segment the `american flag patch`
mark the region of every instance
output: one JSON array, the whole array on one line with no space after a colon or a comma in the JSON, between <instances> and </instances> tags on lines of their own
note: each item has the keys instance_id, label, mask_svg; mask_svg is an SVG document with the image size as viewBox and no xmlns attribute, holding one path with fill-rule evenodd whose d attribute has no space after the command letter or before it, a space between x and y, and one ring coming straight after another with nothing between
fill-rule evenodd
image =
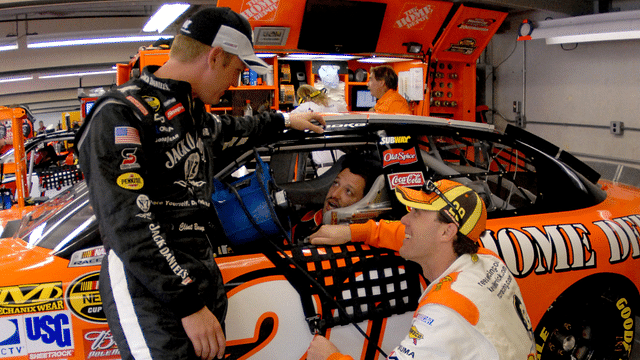
<instances>
[{"instance_id":1,"label":"american flag patch","mask_svg":"<svg viewBox=\"0 0 640 360\"><path fill-rule=\"evenodd\" d=\"M132 127L124 126L122 127L115 127L115 144L128 144L141 145L139 134L137 129Z\"/></svg>"}]
</instances>

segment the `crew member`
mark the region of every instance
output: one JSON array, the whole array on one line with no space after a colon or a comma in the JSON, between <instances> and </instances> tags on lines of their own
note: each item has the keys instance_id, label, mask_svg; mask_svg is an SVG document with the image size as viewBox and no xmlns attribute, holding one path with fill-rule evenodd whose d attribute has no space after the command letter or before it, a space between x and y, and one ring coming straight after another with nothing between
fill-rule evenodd
<instances>
[{"instance_id":1,"label":"crew member","mask_svg":"<svg viewBox=\"0 0 640 360\"><path fill-rule=\"evenodd\" d=\"M374 107L375 113L400 114L413 114L407 102L403 96L399 94L397 90L398 86L398 77L393 68L387 65L381 65L370 69L370 75L367 85L372 95L378 99Z\"/></svg>"},{"instance_id":2,"label":"crew member","mask_svg":"<svg viewBox=\"0 0 640 360\"><path fill-rule=\"evenodd\" d=\"M223 358L225 350L224 321L227 305L221 274L213 258L213 245L216 234L207 230L215 211L210 207L213 184L213 161L217 152L234 139L247 137L249 143L258 143L276 135L286 128L323 132L322 128L309 122L314 119L324 126L323 118L314 113L294 114L265 113L248 117L214 116L205 111L205 103L216 104L231 85L235 84L246 66L263 75L268 69L267 64L256 56L253 49L251 28L247 19L227 8L202 9L185 22L173 42L168 60L162 67L150 66L143 69L141 76L103 95L95 104L77 135L80 165L87 179L91 204L95 212L106 251L100 276L100 290L105 314L122 359L204 359Z\"/></svg>"},{"instance_id":3,"label":"crew member","mask_svg":"<svg viewBox=\"0 0 640 360\"><path fill-rule=\"evenodd\" d=\"M324 214L330 210L346 207L354 204L362 199L368 192L382 170L379 162L353 153L351 154L346 154L342 164L341 171L335 178L325 197L323 208L308 211L293 228L293 238L299 240L303 239L317 231L322 224Z\"/></svg>"},{"instance_id":4,"label":"crew member","mask_svg":"<svg viewBox=\"0 0 640 360\"><path fill-rule=\"evenodd\" d=\"M395 192L398 200L411 211L400 220L404 230L404 239L393 236L394 232L388 232L388 238L384 240L384 245L399 252L400 256L421 265L425 278L431 282L421 297L408 334L389 356L389 359L430 359L434 358L451 359L535 359L535 344L530 322L518 285L507 267L497 255L487 249L479 248L478 240L486 225L486 208L479 196L470 188L449 180L442 180L436 183L428 182L421 191L398 186ZM352 358L341 354L335 345L322 336L316 336L309 347L308 360L343 360ZM312 235L312 244L339 244L350 240L343 235L349 232L349 225L325 226L316 234ZM399 222L385 223L397 230ZM369 241L370 244L382 245L383 241ZM376 238L370 234L365 239Z\"/></svg>"}]
</instances>

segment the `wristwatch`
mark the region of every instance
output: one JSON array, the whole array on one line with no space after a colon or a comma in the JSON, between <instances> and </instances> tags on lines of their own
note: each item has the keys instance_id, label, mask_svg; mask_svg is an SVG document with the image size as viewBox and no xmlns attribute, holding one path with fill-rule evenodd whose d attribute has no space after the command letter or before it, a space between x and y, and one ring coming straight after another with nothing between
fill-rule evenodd
<instances>
[{"instance_id":1,"label":"wristwatch","mask_svg":"<svg viewBox=\"0 0 640 360\"><path fill-rule=\"evenodd\" d=\"M290 128L291 126L291 122L290 115L289 113L279 112L283 117L284 119L284 124L285 128Z\"/></svg>"}]
</instances>

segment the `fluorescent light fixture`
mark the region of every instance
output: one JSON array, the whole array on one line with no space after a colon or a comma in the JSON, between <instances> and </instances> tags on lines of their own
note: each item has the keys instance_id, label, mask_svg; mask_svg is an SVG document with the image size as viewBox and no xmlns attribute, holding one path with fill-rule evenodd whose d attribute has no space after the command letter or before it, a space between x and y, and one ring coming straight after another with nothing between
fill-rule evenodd
<instances>
[{"instance_id":1,"label":"fluorescent light fixture","mask_svg":"<svg viewBox=\"0 0 640 360\"><path fill-rule=\"evenodd\" d=\"M173 35L158 34L152 35L141 34L137 33L140 30L133 30L129 32L117 31L105 31L89 33L88 32L82 33L51 34L49 35L31 35L27 36L27 48L45 48L69 46L90 45L105 44L143 42L152 43L162 38L173 38Z\"/></svg>"},{"instance_id":2,"label":"fluorescent light fixture","mask_svg":"<svg viewBox=\"0 0 640 360\"><path fill-rule=\"evenodd\" d=\"M3 78L0 78L0 83L16 82L21 81L26 81L33 80L33 76L31 75L26 75L24 76L19 76Z\"/></svg>"},{"instance_id":3,"label":"fluorescent light fixture","mask_svg":"<svg viewBox=\"0 0 640 360\"><path fill-rule=\"evenodd\" d=\"M16 40L11 40L13 41L6 41L0 42L0 51L5 51L16 50L18 49L18 45Z\"/></svg>"},{"instance_id":4,"label":"fluorescent light fixture","mask_svg":"<svg viewBox=\"0 0 640 360\"><path fill-rule=\"evenodd\" d=\"M181 15L189 8L190 4L182 3L173 3L171 4L165 4L160 7L156 12L147 22L143 28L143 32L156 32L160 33L166 29L170 25Z\"/></svg>"},{"instance_id":5,"label":"fluorescent light fixture","mask_svg":"<svg viewBox=\"0 0 640 360\"><path fill-rule=\"evenodd\" d=\"M536 22L531 33L531 39L539 39L544 38L547 44L557 44L602 41L617 40L640 39L640 10L628 11L614 12L557 19Z\"/></svg>"},{"instance_id":6,"label":"fluorescent light fixture","mask_svg":"<svg viewBox=\"0 0 640 360\"><path fill-rule=\"evenodd\" d=\"M303 53L299 54L289 54L280 60L303 61L346 61L360 58L361 57L352 55L332 54L316 54Z\"/></svg>"},{"instance_id":7,"label":"fluorescent light fixture","mask_svg":"<svg viewBox=\"0 0 640 360\"><path fill-rule=\"evenodd\" d=\"M277 55L273 53L256 53L256 56L260 58L269 58L276 57Z\"/></svg>"},{"instance_id":8,"label":"fluorescent light fixture","mask_svg":"<svg viewBox=\"0 0 640 360\"><path fill-rule=\"evenodd\" d=\"M407 61L412 61L416 59L409 58L387 57L371 57L369 58L358 59L357 62L366 63L376 63L380 64L381 63L400 62Z\"/></svg>"},{"instance_id":9,"label":"fluorescent light fixture","mask_svg":"<svg viewBox=\"0 0 640 360\"><path fill-rule=\"evenodd\" d=\"M78 71L74 72L40 75L37 77L40 79L49 79L67 77L77 77L97 75L114 74L118 71L115 69L106 69L104 70Z\"/></svg>"}]
</instances>

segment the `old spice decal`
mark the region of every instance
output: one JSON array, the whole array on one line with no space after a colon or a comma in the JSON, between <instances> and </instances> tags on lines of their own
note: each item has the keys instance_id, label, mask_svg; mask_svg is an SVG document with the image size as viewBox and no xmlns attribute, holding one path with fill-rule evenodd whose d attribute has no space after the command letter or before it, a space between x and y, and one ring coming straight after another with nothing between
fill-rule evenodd
<instances>
[{"instance_id":1,"label":"old spice decal","mask_svg":"<svg viewBox=\"0 0 640 360\"><path fill-rule=\"evenodd\" d=\"M422 172L408 172L396 173L387 175L390 187L392 190L399 186L411 187L420 186L424 185L424 180Z\"/></svg>"},{"instance_id":2,"label":"old spice decal","mask_svg":"<svg viewBox=\"0 0 640 360\"><path fill-rule=\"evenodd\" d=\"M640 215L635 214L622 217L592 222L598 228L592 228L592 231L602 230L608 242L609 254L597 254L592 244L591 236L599 237L599 234L592 234L583 223L538 226L526 226L519 229L515 228L503 228L496 231L488 230L481 237L482 246L499 254L515 277L523 278L533 273L540 275L556 272L575 271L588 269L596 267L598 258L613 264L632 259L640 258Z\"/></svg>"},{"instance_id":3,"label":"old spice decal","mask_svg":"<svg viewBox=\"0 0 640 360\"><path fill-rule=\"evenodd\" d=\"M396 164L405 165L417 162L417 158L415 148L411 148L407 150L399 149L393 149L387 150L383 152L383 168L392 165Z\"/></svg>"},{"instance_id":4,"label":"old spice decal","mask_svg":"<svg viewBox=\"0 0 640 360\"><path fill-rule=\"evenodd\" d=\"M434 10L432 6L416 3L406 3L403 7L394 23L394 28L417 30L422 30L428 21L430 16Z\"/></svg>"},{"instance_id":5,"label":"old spice decal","mask_svg":"<svg viewBox=\"0 0 640 360\"><path fill-rule=\"evenodd\" d=\"M280 0L250 0L245 2L240 13L246 17L250 20L271 21L275 20L278 7Z\"/></svg>"}]
</instances>

